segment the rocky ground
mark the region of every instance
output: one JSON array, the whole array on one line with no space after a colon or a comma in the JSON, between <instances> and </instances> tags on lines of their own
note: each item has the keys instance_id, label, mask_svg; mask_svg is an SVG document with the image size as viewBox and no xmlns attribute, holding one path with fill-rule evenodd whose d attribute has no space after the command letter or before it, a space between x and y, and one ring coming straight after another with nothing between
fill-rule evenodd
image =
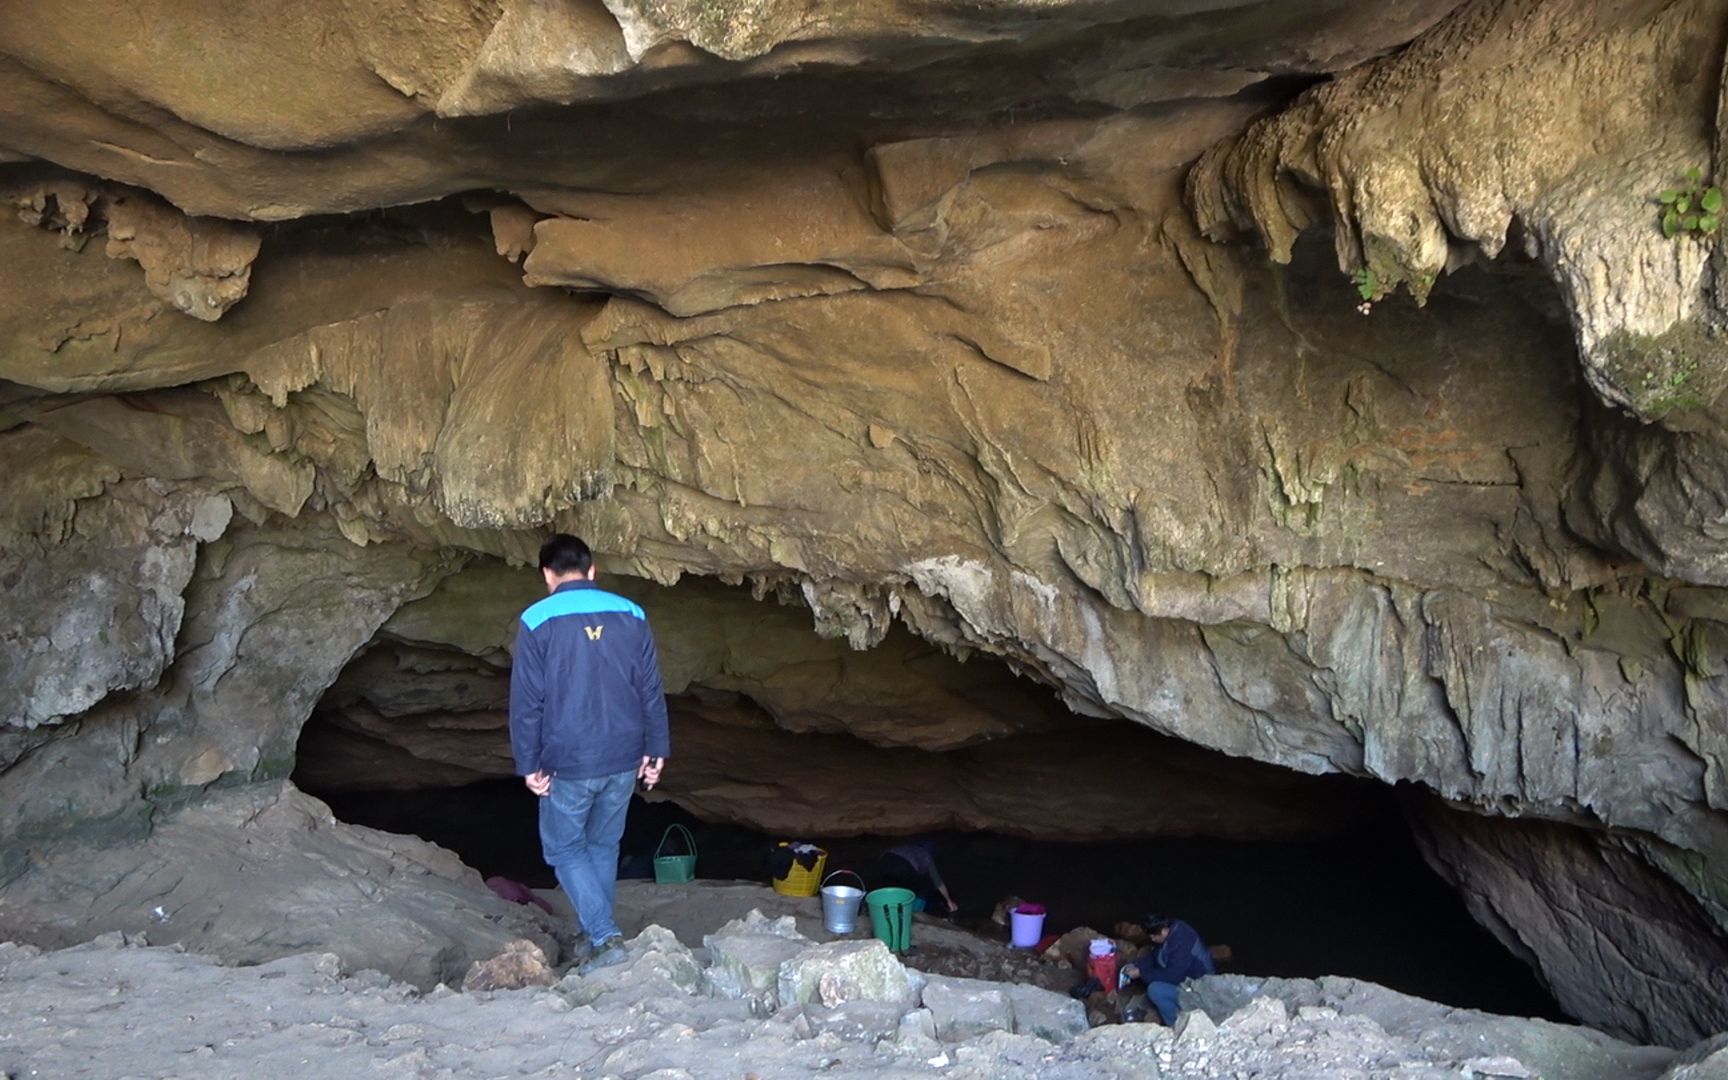
<instances>
[{"instance_id":1,"label":"rocky ground","mask_svg":"<svg viewBox=\"0 0 1728 1080\"><path fill-rule=\"evenodd\" d=\"M1229 974L1202 981L1187 994L1189 1009L1173 1030L1156 1024L1088 1026L1080 1003L1039 988L925 973L905 966L879 943L862 938L832 940L820 930L815 901L790 901L757 886L700 884L674 888L628 883L622 895L627 925L664 915L635 934L626 964L584 976L545 968L531 944L496 968L478 964L467 983L506 971L539 987L464 993L443 985L426 994L371 970L350 972L333 953L306 954L240 968L115 932L80 947L47 952L16 944L0 944L0 997L8 1020L0 1034L0 1072L10 1077L230 1077L263 1075L696 1077L895 1076L1012 1077L1468 1077L1693 1080L1728 1075L1728 1044L1718 1039L1686 1053L1628 1045L1586 1029L1451 1009L1350 979L1276 980ZM978 955L1002 948L947 927L919 925L925 955ZM731 913L753 898L770 912Z\"/></svg>"}]
</instances>

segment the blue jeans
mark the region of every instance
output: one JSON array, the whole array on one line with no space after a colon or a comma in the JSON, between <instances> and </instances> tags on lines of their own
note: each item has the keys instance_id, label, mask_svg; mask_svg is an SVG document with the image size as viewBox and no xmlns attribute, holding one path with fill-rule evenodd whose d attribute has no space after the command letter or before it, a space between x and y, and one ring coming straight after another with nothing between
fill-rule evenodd
<instances>
[{"instance_id":1,"label":"blue jeans","mask_svg":"<svg viewBox=\"0 0 1728 1080\"><path fill-rule=\"evenodd\" d=\"M1165 982L1148 982L1146 988L1146 995L1148 1000L1157 1010L1166 1025L1174 1025L1179 1013L1178 997L1179 985Z\"/></svg>"},{"instance_id":2,"label":"blue jeans","mask_svg":"<svg viewBox=\"0 0 1728 1080\"><path fill-rule=\"evenodd\" d=\"M603 777L576 779L553 777L550 793L539 800L539 827L544 859L553 869L562 888L573 903L582 929L595 945L622 934L612 915L620 841L637 772L633 769Z\"/></svg>"}]
</instances>

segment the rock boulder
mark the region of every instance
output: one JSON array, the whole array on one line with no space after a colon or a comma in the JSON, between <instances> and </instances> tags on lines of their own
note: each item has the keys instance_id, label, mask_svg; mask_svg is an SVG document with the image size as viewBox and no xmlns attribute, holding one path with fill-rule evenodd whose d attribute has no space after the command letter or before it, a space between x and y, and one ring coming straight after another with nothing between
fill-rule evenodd
<instances>
[{"instance_id":1,"label":"rock boulder","mask_svg":"<svg viewBox=\"0 0 1728 1080\"><path fill-rule=\"evenodd\" d=\"M744 918L731 921L702 939L710 958L704 977L712 991L724 997L746 999L763 1015L770 1015L780 1006L781 967L801 953L811 942L796 930L791 915L769 920L753 908Z\"/></svg>"},{"instance_id":2,"label":"rock boulder","mask_svg":"<svg viewBox=\"0 0 1728 1080\"><path fill-rule=\"evenodd\" d=\"M892 1003L908 1009L914 1006L922 976L908 971L882 941L875 940L839 941L807 947L781 965L778 981L778 995L782 1004L818 1004L830 1008L849 1001L871 1001Z\"/></svg>"},{"instance_id":3,"label":"rock boulder","mask_svg":"<svg viewBox=\"0 0 1728 1080\"><path fill-rule=\"evenodd\" d=\"M502 952L488 959L474 961L462 979L461 988L470 992L520 989L531 986L551 986L558 981L550 967L543 949L529 941L520 940L509 943Z\"/></svg>"},{"instance_id":4,"label":"rock boulder","mask_svg":"<svg viewBox=\"0 0 1728 1080\"><path fill-rule=\"evenodd\" d=\"M233 789L163 816L145 838L114 846L64 845L39 849L33 872L9 884L0 900L0 934L52 948L113 931L145 936L156 945L183 943L231 964L254 964L310 949L336 953L349 970L374 969L424 989L462 981L471 965L515 948L511 963L557 952L548 924L538 910L498 900L474 872L448 852L423 841L338 823L323 804L280 782Z\"/></svg>"}]
</instances>

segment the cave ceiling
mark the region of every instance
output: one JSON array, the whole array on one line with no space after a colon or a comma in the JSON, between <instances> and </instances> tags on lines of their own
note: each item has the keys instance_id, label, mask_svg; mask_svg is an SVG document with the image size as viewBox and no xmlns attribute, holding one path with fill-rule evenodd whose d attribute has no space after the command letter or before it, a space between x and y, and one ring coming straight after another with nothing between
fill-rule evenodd
<instances>
[{"instance_id":1,"label":"cave ceiling","mask_svg":"<svg viewBox=\"0 0 1728 1080\"><path fill-rule=\"evenodd\" d=\"M153 806L289 775L302 726L323 701L358 727L390 716L343 681L395 648L500 660L493 626L402 629L476 571L525 566L551 527L594 541L606 573L663 586L702 577L786 603L830 644L991 656L1048 688L1049 715L1015 737L1052 738L1084 718L1130 721L1168 739L1290 770L1420 785L1463 811L1576 826L1634 889L1640 873L1696 906L1672 941L1728 927L1728 448L1721 253L1709 237L1662 235L1660 192L1718 172L1728 0L1388 3L1105 0L316 2L236 13L231 4L13 3L0 20L0 198L18 218L0 228L0 708L0 826L25 839L148 824ZM931 723L895 723L891 687L841 716L734 673L739 700L690 698L714 747L728 726L984 755L1006 710L963 695ZM1667 1010L1660 985L1603 957L1603 984L1644 989L1578 1006L1616 1029L1674 1041L1719 1013ZM1432 841L1437 863L1515 933L1520 910L1474 838ZM759 823L781 803L710 797L709 809ZM1525 850L1492 866L1544 865Z\"/></svg>"}]
</instances>

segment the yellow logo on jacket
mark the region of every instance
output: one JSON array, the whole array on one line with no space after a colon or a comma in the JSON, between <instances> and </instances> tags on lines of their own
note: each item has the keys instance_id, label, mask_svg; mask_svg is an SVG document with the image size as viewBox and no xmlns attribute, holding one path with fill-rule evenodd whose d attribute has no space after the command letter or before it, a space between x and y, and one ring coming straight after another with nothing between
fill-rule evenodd
<instances>
[{"instance_id":1,"label":"yellow logo on jacket","mask_svg":"<svg viewBox=\"0 0 1728 1080\"><path fill-rule=\"evenodd\" d=\"M597 641L601 639L604 627L603 625L594 625L583 627L589 640L593 641Z\"/></svg>"}]
</instances>

